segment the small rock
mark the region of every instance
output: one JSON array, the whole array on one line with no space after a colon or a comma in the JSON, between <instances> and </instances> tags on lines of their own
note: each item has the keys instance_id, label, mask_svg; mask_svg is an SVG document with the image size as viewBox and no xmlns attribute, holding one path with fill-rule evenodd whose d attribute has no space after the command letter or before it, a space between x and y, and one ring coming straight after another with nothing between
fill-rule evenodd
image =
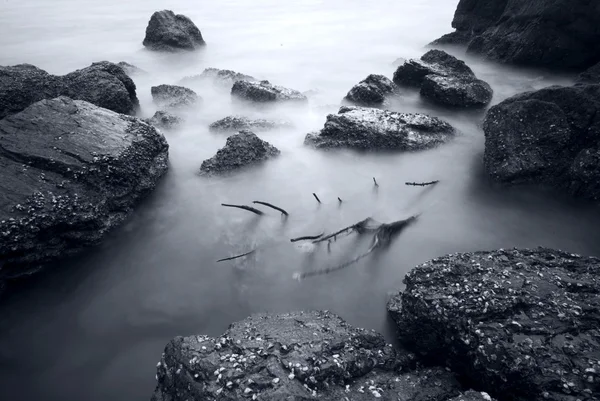
<instances>
[{"instance_id":1,"label":"small rock","mask_svg":"<svg viewBox=\"0 0 600 401\"><path fill-rule=\"evenodd\" d=\"M156 51L168 51L170 52L184 50L188 51L197 49L202 47L206 44L202 37L201 33L197 26L187 17L183 15L177 15L172 11L168 10L164 10L153 13L146 30L146 35L143 44L146 48Z\"/></svg>"},{"instance_id":2,"label":"small rock","mask_svg":"<svg viewBox=\"0 0 600 401\"><path fill-rule=\"evenodd\" d=\"M288 121L284 120L251 119L243 116L229 116L212 123L209 126L210 131L215 132L235 132L243 130L249 130L255 132L261 132L279 129L287 129L292 128L292 124Z\"/></svg>"},{"instance_id":3,"label":"small rock","mask_svg":"<svg viewBox=\"0 0 600 401\"><path fill-rule=\"evenodd\" d=\"M290 102L307 103L307 97L300 92L295 90L279 86L273 85L268 81L252 82L254 81L241 80L243 81L238 81L233 84L231 92L232 97L239 100L257 103Z\"/></svg>"},{"instance_id":4,"label":"small rock","mask_svg":"<svg viewBox=\"0 0 600 401\"><path fill-rule=\"evenodd\" d=\"M167 109L175 109L184 107L188 107L195 104L197 102L203 100L192 90L181 86L171 85L160 85L151 87L151 91L154 102L160 107Z\"/></svg>"},{"instance_id":5,"label":"small rock","mask_svg":"<svg viewBox=\"0 0 600 401\"><path fill-rule=\"evenodd\" d=\"M353 87L348 93L344 99L349 102L360 106L375 107L383 105L386 101L387 97L398 93L398 87L390 80L386 77L382 75L371 74L365 79Z\"/></svg>"},{"instance_id":6,"label":"small rock","mask_svg":"<svg viewBox=\"0 0 600 401\"><path fill-rule=\"evenodd\" d=\"M183 119L170 113L167 111L156 111L152 118L147 120L147 122L158 129L171 130L178 128L183 123Z\"/></svg>"}]
</instances>

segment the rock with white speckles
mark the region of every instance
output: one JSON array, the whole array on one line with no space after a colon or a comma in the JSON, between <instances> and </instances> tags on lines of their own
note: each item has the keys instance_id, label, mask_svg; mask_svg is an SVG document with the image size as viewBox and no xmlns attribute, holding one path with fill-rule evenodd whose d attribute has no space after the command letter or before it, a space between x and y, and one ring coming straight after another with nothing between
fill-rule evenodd
<instances>
[{"instance_id":1,"label":"rock with white speckles","mask_svg":"<svg viewBox=\"0 0 600 401\"><path fill-rule=\"evenodd\" d=\"M164 85L160 85L151 87L151 92L153 100L158 106L166 110L174 110L182 108L187 108L197 103L202 101L202 98L196 94L193 90L185 87L174 85Z\"/></svg>"},{"instance_id":2,"label":"rock with white speckles","mask_svg":"<svg viewBox=\"0 0 600 401\"><path fill-rule=\"evenodd\" d=\"M243 130L249 130L255 132L261 132L282 129L289 129L293 127L292 123L286 120L258 119L253 119L243 116L228 116L226 117L214 122L209 125L209 130L213 132L220 132L224 133L235 132Z\"/></svg>"},{"instance_id":3,"label":"rock with white speckles","mask_svg":"<svg viewBox=\"0 0 600 401\"><path fill-rule=\"evenodd\" d=\"M388 102L388 98L399 93L399 88L388 78L382 75L371 74L352 88L345 97L344 100L359 106L374 107L384 106Z\"/></svg>"},{"instance_id":4,"label":"rock with white speckles","mask_svg":"<svg viewBox=\"0 0 600 401\"><path fill-rule=\"evenodd\" d=\"M231 90L231 95L233 99L256 104L283 103L292 103L305 104L308 100L306 96L299 91L271 84L270 82L265 80L261 81L255 81L241 80L234 83Z\"/></svg>"}]
</instances>

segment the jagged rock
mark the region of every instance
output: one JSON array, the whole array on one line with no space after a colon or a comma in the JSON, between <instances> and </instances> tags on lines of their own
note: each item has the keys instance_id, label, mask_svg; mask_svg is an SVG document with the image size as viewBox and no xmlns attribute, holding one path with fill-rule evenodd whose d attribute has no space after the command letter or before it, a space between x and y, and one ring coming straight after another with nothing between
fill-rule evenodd
<instances>
[{"instance_id":1,"label":"jagged rock","mask_svg":"<svg viewBox=\"0 0 600 401\"><path fill-rule=\"evenodd\" d=\"M384 150L413 151L426 149L434 147L451 139L455 133L454 128L441 119L422 114L409 114L369 108L341 106L337 115L333 114L328 115L323 129L319 133L307 134L305 144L319 148L348 148L360 150Z\"/></svg>"},{"instance_id":2,"label":"jagged rock","mask_svg":"<svg viewBox=\"0 0 600 401\"><path fill-rule=\"evenodd\" d=\"M139 103L136 94L136 86L121 67L115 64L106 61L95 63L88 67L73 72L63 76L54 76L32 65L26 64L4 67L0 65L0 119L23 110L32 104L43 99L49 99L61 96L67 96L73 99L83 100L119 113L132 114L138 109Z\"/></svg>"},{"instance_id":3,"label":"jagged rock","mask_svg":"<svg viewBox=\"0 0 600 401\"><path fill-rule=\"evenodd\" d=\"M421 88L420 94L426 99L445 106L470 108L486 106L491 101L493 94L491 87L485 82L476 78L472 70L461 60L440 50L430 50L418 60L412 59L399 66L394 74L393 81L399 85L417 87Z\"/></svg>"},{"instance_id":4,"label":"jagged rock","mask_svg":"<svg viewBox=\"0 0 600 401\"><path fill-rule=\"evenodd\" d=\"M577 80L577 84L600 84L600 63L599 63L580 74Z\"/></svg>"},{"instance_id":5,"label":"jagged rock","mask_svg":"<svg viewBox=\"0 0 600 401\"><path fill-rule=\"evenodd\" d=\"M233 400L254 399L268 401L291 400L317 400L331 401L346 400L364 401L378 399L386 400L445 401L460 394L458 384L450 373L440 368L403 372L412 362L410 356L387 345L380 334L350 326L337 316L328 312L296 312L279 315L256 315L234 324L219 338L204 336L177 337L168 344L157 367L157 385L152 401L170 401Z\"/></svg>"},{"instance_id":6,"label":"jagged rock","mask_svg":"<svg viewBox=\"0 0 600 401\"><path fill-rule=\"evenodd\" d=\"M343 100L362 106L382 106L386 101L387 97L398 93L398 87L388 78L382 75L371 74L352 88Z\"/></svg>"},{"instance_id":7,"label":"jagged rock","mask_svg":"<svg viewBox=\"0 0 600 401\"><path fill-rule=\"evenodd\" d=\"M0 281L7 278L28 275L47 263L98 243L109 230L119 225L143 197L153 190L159 179L167 172L168 146L163 136L152 127L139 119L94 106L88 102L60 97L35 103L23 111L0 120L0 259Z\"/></svg>"},{"instance_id":8,"label":"jagged rock","mask_svg":"<svg viewBox=\"0 0 600 401\"><path fill-rule=\"evenodd\" d=\"M250 81L257 81L254 77L240 73L234 71L214 68L207 68L199 75L189 76L184 78L179 82L183 85L190 85L201 84L207 82L211 82L217 86L230 89L235 82L243 80Z\"/></svg>"},{"instance_id":9,"label":"jagged rock","mask_svg":"<svg viewBox=\"0 0 600 401\"><path fill-rule=\"evenodd\" d=\"M138 75L146 74L148 73L144 70L132 64L122 61L116 64L122 68L127 75L131 76Z\"/></svg>"},{"instance_id":10,"label":"jagged rock","mask_svg":"<svg viewBox=\"0 0 600 401\"><path fill-rule=\"evenodd\" d=\"M147 122L151 125L159 129L168 130L176 129L183 124L183 119L170 113L166 111L156 111L152 118L148 119Z\"/></svg>"},{"instance_id":11,"label":"jagged rock","mask_svg":"<svg viewBox=\"0 0 600 401\"><path fill-rule=\"evenodd\" d=\"M600 259L590 258L555 250L541 248L533 250L504 250L447 255L422 264L407 274L404 280L406 287L405 291L390 300L388 310L396 324L400 340L412 351L434 364L446 364L469 384L487 391L502 400L597 400L600 390Z\"/></svg>"},{"instance_id":12,"label":"jagged rock","mask_svg":"<svg viewBox=\"0 0 600 401\"><path fill-rule=\"evenodd\" d=\"M258 103L283 102L307 102L307 97L300 92L295 90L273 85L268 81L253 82L244 80L233 83L231 93L232 97L239 100Z\"/></svg>"},{"instance_id":13,"label":"jagged rock","mask_svg":"<svg viewBox=\"0 0 600 401\"><path fill-rule=\"evenodd\" d=\"M484 121L485 143L484 163L487 173L495 180L503 183L516 184L524 183L543 184L565 189L574 195L592 199L600 199L600 166L597 162L600 149L600 85L580 85L572 87L551 87L514 96L491 108L488 112Z\"/></svg>"},{"instance_id":14,"label":"jagged rock","mask_svg":"<svg viewBox=\"0 0 600 401\"><path fill-rule=\"evenodd\" d=\"M171 85L166 85L161 85L151 87L151 92L154 102L160 107L166 109L175 109L185 107L189 107L202 100L193 90L181 86Z\"/></svg>"},{"instance_id":15,"label":"jagged rock","mask_svg":"<svg viewBox=\"0 0 600 401\"><path fill-rule=\"evenodd\" d=\"M209 125L209 130L215 132L237 132L243 130L248 130L256 132L261 132L279 129L287 129L292 127L292 125L289 121L283 120L252 119L243 116L229 116L214 122Z\"/></svg>"},{"instance_id":16,"label":"jagged rock","mask_svg":"<svg viewBox=\"0 0 600 401\"><path fill-rule=\"evenodd\" d=\"M259 138L253 133L244 129L238 133L228 137L225 146L217 151L216 155L211 158L204 161L201 166L200 171L201 175L215 175L232 172L241 168L260 163L279 155L280 151L269 143Z\"/></svg>"},{"instance_id":17,"label":"jagged rock","mask_svg":"<svg viewBox=\"0 0 600 401\"><path fill-rule=\"evenodd\" d=\"M165 10L156 12L152 15L146 30L146 35L142 45L151 50L172 52L182 50L191 51L200 48L206 45L199 29L186 15L176 15L173 11Z\"/></svg>"}]
</instances>

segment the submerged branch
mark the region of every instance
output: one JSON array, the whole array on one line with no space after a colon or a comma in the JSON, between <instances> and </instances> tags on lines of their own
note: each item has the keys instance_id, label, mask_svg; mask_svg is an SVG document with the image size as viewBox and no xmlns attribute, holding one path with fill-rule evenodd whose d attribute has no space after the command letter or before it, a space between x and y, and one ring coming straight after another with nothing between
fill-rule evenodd
<instances>
[{"instance_id":1,"label":"submerged branch","mask_svg":"<svg viewBox=\"0 0 600 401\"><path fill-rule=\"evenodd\" d=\"M262 215L265 214L261 211L252 207L243 205L239 205L227 204L222 203L221 205L225 207L237 208L249 211L258 215Z\"/></svg>"},{"instance_id":2,"label":"submerged branch","mask_svg":"<svg viewBox=\"0 0 600 401\"><path fill-rule=\"evenodd\" d=\"M376 180L374 176L373 178L374 184L377 188L379 185Z\"/></svg>"},{"instance_id":3,"label":"submerged branch","mask_svg":"<svg viewBox=\"0 0 600 401\"><path fill-rule=\"evenodd\" d=\"M324 233L319 234L314 236L305 236L294 238L289 241L293 242L296 242L304 240L314 240L318 239L324 235Z\"/></svg>"},{"instance_id":4,"label":"submerged branch","mask_svg":"<svg viewBox=\"0 0 600 401\"><path fill-rule=\"evenodd\" d=\"M281 208L269 203L260 201L253 201L254 204L260 204L271 208L279 211L286 216L290 215L288 213L288 212Z\"/></svg>"},{"instance_id":5,"label":"submerged branch","mask_svg":"<svg viewBox=\"0 0 600 401\"><path fill-rule=\"evenodd\" d=\"M405 185L410 186L426 186L438 184L439 180L434 180L436 181L418 183L416 182L406 182Z\"/></svg>"},{"instance_id":6,"label":"submerged branch","mask_svg":"<svg viewBox=\"0 0 600 401\"><path fill-rule=\"evenodd\" d=\"M314 198L319 202L317 203L322 203L318 196L317 197L316 193L313 193Z\"/></svg>"},{"instance_id":7,"label":"submerged branch","mask_svg":"<svg viewBox=\"0 0 600 401\"><path fill-rule=\"evenodd\" d=\"M247 256L255 252L257 250L255 249L246 253L230 257L218 260L217 259L217 263L236 259L241 258L245 256Z\"/></svg>"}]
</instances>

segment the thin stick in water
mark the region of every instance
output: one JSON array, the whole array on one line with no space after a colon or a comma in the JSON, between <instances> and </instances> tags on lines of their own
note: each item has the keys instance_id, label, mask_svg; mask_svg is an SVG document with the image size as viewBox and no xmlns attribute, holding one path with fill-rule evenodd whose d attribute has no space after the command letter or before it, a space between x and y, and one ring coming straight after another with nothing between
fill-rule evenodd
<instances>
[{"instance_id":1,"label":"thin stick in water","mask_svg":"<svg viewBox=\"0 0 600 401\"><path fill-rule=\"evenodd\" d=\"M317 203L322 203L319 198L316 194L317 193L313 193L314 198L319 202Z\"/></svg>"},{"instance_id":2,"label":"thin stick in water","mask_svg":"<svg viewBox=\"0 0 600 401\"><path fill-rule=\"evenodd\" d=\"M438 184L439 180L434 180L436 181L418 183L416 182L406 182L405 185L410 186L426 186Z\"/></svg>"},{"instance_id":3,"label":"thin stick in water","mask_svg":"<svg viewBox=\"0 0 600 401\"><path fill-rule=\"evenodd\" d=\"M324 234L324 232L314 236L305 236L294 238L290 240L292 242L296 242L304 240L315 240L323 236Z\"/></svg>"},{"instance_id":4,"label":"thin stick in water","mask_svg":"<svg viewBox=\"0 0 600 401\"><path fill-rule=\"evenodd\" d=\"M217 259L217 263L221 262L226 261L237 259L251 254L255 252L257 250L253 250L246 253L230 257L218 260Z\"/></svg>"},{"instance_id":5,"label":"thin stick in water","mask_svg":"<svg viewBox=\"0 0 600 401\"><path fill-rule=\"evenodd\" d=\"M376 180L375 177L373 177L374 185L378 187L379 185Z\"/></svg>"},{"instance_id":6,"label":"thin stick in water","mask_svg":"<svg viewBox=\"0 0 600 401\"><path fill-rule=\"evenodd\" d=\"M339 196L338 199L339 203L342 203L343 202L341 198Z\"/></svg>"},{"instance_id":7,"label":"thin stick in water","mask_svg":"<svg viewBox=\"0 0 600 401\"><path fill-rule=\"evenodd\" d=\"M271 208L279 211L283 214L287 216L289 215L288 212L281 208L269 203L260 201L253 201L254 204L260 204Z\"/></svg>"},{"instance_id":8,"label":"thin stick in water","mask_svg":"<svg viewBox=\"0 0 600 401\"><path fill-rule=\"evenodd\" d=\"M227 204L222 203L222 206L226 207L237 208L249 211L258 215L262 215L265 214L261 211L252 207L243 205L239 205Z\"/></svg>"}]
</instances>

